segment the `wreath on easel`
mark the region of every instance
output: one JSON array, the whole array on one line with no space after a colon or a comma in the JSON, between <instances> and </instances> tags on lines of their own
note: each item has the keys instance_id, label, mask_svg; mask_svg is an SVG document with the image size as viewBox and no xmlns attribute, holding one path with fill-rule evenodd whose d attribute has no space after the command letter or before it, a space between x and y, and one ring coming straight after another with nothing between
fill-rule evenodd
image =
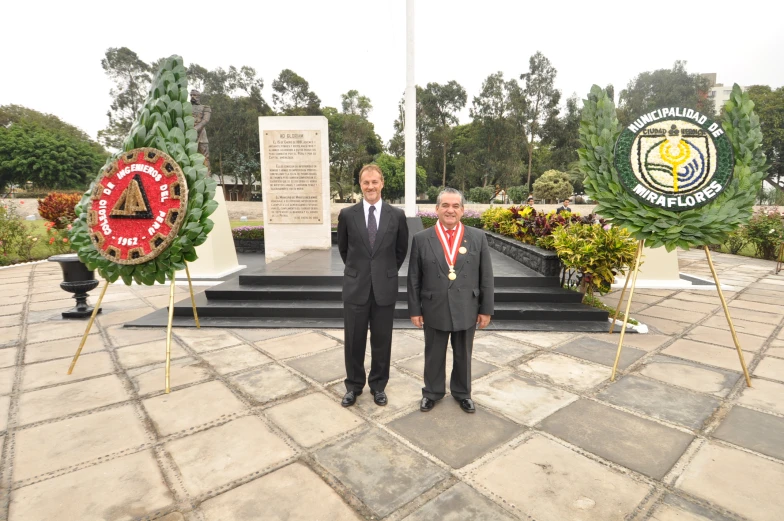
<instances>
[{"instance_id":1,"label":"wreath on easel","mask_svg":"<svg viewBox=\"0 0 784 521\"><path fill-rule=\"evenodd\" d=\"M648 247L664 246L669 252L678 247L702 246L721 243L727 235L750 218L758 189L766 170L759 119L753 111L753 103L736 83L733 88L721 125L731 145L734 162L734 175L719 196L701 207L678 212L645 204L623 187L616 164L616 143L621 134L614 104L603 89L594 84L584 104L580 137L583 148L578 151L581 169L587 176L584 185L587 194L599 203L594 211L618 226L626 228L636 240L644 240Z\"/></svg>"}]
</instances>

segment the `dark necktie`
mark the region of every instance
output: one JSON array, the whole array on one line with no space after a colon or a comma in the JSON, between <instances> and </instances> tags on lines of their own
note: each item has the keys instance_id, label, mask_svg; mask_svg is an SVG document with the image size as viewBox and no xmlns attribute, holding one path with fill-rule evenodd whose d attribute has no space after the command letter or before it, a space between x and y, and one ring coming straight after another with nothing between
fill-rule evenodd
<instances>
[{"instance_id":1,"label":"dark necktie","mask_svg":"<svg viewBox=\"0 0 784 521\"><path fill-rule=\"evenodd\" d=\"M371 250L374 246L374 243L376 238L377 230L377 224L375 214L375 207L371 205L369 208L368 222L367 226L369 242L370 242Z\"/></svg>"}]
</instances>

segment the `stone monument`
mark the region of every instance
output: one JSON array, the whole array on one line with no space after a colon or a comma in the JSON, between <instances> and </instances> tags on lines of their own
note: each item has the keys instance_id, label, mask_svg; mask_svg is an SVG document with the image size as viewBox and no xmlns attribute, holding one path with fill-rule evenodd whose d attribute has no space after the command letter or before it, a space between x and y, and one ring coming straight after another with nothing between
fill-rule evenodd
<instances>
[{"instance_id":1,"label":"stone monument","mask_svg":"<svg viewBox=\"0 0 784 521\"><path fill-rule=\"evenodd\" d=\"M194 278L214 279L223 277L246 267L239 264L233 241L229 217L222 185L218 187L215 194L215 199L218 203L218 207L211 217L214 223L213 233L209 235L207 241L196 249L198 260L190 264L191 274ZM200 93L197 89L190 92L193 110L194 128L198 134L198 152L204 155L209 177L211 175L209 157L209 144L207 136L206 127L210 120L211 110L209 106L200 104Z\"/></svg>"},{"instance_id":2,"label":"stone monument","mask_svg":"<svg viewBox=\"0 0 784 521\"><path fill-rule=\"evenodd\" d=\"M265 260L269 263L302 249L329 249L331 245L331 230L329 188L329 152L327 119L322 116L273 117L259 117L264 222L265 228Z\"/></svg>"}]
</instances>

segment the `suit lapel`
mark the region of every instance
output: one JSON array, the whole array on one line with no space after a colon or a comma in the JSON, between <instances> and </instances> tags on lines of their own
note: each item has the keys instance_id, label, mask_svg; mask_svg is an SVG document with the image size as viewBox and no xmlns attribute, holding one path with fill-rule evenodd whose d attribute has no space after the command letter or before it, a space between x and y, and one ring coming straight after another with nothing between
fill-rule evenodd
<instances>
[{"instance_id":1,"label":"suit lapel","mask_svg":"<svg viewBox=\"0 0 784 521\"><path fill-rule=\"evenodd\" d=\"M354 216L355 224L364 244L371 255L372 255L372 249L370 245L367 229L365 221L363 202L361 202L355 206Z\"/></svg>"},{"instance_id":2,"label":"suit lapel","mask_svg":"<svg viewBox=\"0 0 784 521\"><path fill-rule=\"evenodd\" d=\"M437 232L435 226L430 228L430 235L429 242L434 254L438 264L444 274L447 275L449 271L441 243L438 237Z\"/></svg>"},{"instance_id":3,"label":"suit lapel","mask_svg":"<svg viewBox=\"0 0 784 521\"><path fill-rule=\"evenodd\" d=\"M391 218L391 213L392 213L390 205L382 202L382 205L380 219L378 225L376 238L375 242L373 246L373 252L377 251L381 242L382 242L384 233L385 233Z\"/></svg>"}]
</instances>

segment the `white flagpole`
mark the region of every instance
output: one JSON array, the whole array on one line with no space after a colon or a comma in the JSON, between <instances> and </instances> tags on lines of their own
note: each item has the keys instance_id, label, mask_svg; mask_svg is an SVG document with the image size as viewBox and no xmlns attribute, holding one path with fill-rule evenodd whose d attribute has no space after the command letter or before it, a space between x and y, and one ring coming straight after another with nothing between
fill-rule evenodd
<instances>
[{"instance_id":1,"label":"white flagpole","mask_svg":"<svg viewBox=\"0 0 784 521\"><path fill-rule=\"evenodd\" d=\"M406 0L406 80L405 103L405 126L404 130L405 144L405 212L407 217L415 217L417 212L416 197L416 95L414 66L415 58L414 20L415 16L415 0Z\"/></svg>"}]
</instances>

